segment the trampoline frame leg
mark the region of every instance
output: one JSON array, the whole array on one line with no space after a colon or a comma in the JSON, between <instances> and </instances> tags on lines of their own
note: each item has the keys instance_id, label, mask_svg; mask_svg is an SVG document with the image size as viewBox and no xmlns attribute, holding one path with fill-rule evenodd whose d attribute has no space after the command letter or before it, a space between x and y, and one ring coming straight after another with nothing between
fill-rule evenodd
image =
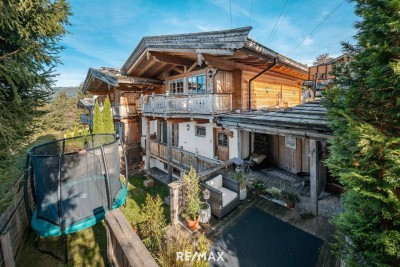
<instances>
[{"instance_id":1,"label":"trampoline frame leg","mask_svg":"<svg viewBox=\"0 0 400 267\"><path fill-rule=\"evenodd\" d=\"M40 246L40 241L41 237L39 235L35 234L35 246L36 250L42 253L47 254L61 261L63 261L66 263L68 263L68 256L69 258L68 251L68 242L67 235L62 235L61 234L60 239L64 246L64 260L62 257L58 256L52 252L47 250L41 249Z\"/></svg>"}]
</instances>

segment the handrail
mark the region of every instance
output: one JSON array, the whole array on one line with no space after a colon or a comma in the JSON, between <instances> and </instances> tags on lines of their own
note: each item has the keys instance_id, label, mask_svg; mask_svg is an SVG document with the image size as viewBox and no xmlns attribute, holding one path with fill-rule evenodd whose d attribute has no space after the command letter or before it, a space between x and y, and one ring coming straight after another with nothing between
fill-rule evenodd
<instances>
[{"instance_id":1,"label":"handrail","mask_svg":"<svg viewBox=\"0 0 400 267\"><path fill-rule=\"evenodd\" d=\"M162 94L154 95L141 96L141 112L148 113L176 113L207 114L226 113L232 111L232 94Z\"/></svg>"}]
</instances>

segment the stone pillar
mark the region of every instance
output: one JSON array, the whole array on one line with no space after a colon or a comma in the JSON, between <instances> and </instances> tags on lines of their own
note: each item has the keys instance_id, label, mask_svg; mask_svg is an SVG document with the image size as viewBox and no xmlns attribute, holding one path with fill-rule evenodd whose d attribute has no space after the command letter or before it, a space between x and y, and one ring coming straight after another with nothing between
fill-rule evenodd
<instances>
[{"instance_id":1,"label":"stone pillar","mask_svg":"<svg viewBox=\"0 0 400 267\"><path fill-rule=\"evenodd\" d=\"M149 117L145 117L146 121L146 154L145 169L148 174L150 171L150 119Z\"/></svg>"},{"instance_id":2,"label":"stone pillar","mask_svg":"<svg viewBox=\"0 0 400 267\"><path fill-rule=\"evenodd\" d=\"M176 225L178 224L179 217L179 198L181 183L177 181L168 184L169 188L170 206L170 214L171 224L175 226Z\"/></svg>"},{"instance_id":3,"label":"stone pillar","mask_svg":"<svg viewBox=\"0 0 400 267\"><path fill-rule=\"evenodd\" d=\"M168 183L171 183L173 179L172 172L172 136L172 129L173 125L171 120L167 120L167 149L168 167Z\"/></svg>"},{"instance_id":4,"label":"stone pillar","mask_svg":"<svg viewBox=\"0 0 400 267\"><path fill-rule=\"evenodd\" d=\"M314 140L310 140L310 187L311 201L310 210L313 215L318 215L318 149L317 142L319 141Z\"/></svg>"}]
</instances>

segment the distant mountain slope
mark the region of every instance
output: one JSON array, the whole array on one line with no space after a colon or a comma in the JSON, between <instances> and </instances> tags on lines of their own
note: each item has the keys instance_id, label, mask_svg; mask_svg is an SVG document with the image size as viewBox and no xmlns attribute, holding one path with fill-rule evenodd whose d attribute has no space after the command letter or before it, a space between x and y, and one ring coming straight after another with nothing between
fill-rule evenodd
<instances>
[{"instance_id":1,"label":"distant mountain slope","mask_svg":"<svg viewBox=\"0 0 400 267\"><path fill-rule=\"evenodd\" d=\"M78 94L79 87L77 86L75 87L53 87L54 93L52 97L52 99L53 99L58 96L60 92L65 92L69 98L70 97L77 96Z\"/></svg>"}]
</instances>

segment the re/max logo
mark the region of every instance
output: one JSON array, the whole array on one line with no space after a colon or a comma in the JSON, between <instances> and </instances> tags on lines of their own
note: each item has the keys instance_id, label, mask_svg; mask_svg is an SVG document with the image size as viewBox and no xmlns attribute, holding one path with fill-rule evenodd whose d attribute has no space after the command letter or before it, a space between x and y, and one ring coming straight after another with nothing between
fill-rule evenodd
<instances>
[{"instance_id":1,"label":"re/max logo","mask_svg":"<svg viewBox=\"0 0 400 267\"><path fill-rule=\"evenodd\" d=\"M193 253L188 251L184 252L176 252L176 260L179 261L201 261L199 260L206 261L224 261L223 256L224 252L216 252L216 254L215 254L212 252L211 251L208 255L206 252L201 253L197 252Z\"/></svg>"}]
</instances>

